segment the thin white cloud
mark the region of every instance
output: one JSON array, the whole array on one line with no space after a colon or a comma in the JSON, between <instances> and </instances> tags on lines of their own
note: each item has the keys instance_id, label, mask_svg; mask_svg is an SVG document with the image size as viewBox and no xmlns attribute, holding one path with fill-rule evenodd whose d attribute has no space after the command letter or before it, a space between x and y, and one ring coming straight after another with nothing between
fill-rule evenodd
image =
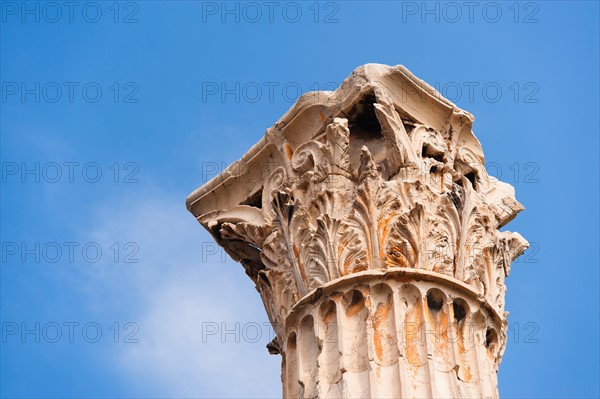
<instances>
[{"instance_id":1,"label":"thin white cloud","mask_svg":"<svg viewBox=\"0 0 600 399\"><path fill-rule=\"evenodd\" d=\"M110 255L103 257L101 264L95 264L86 271L82 286L95 312L119 321L125 317L139 325L138 343L114 345L108 360L116 361L123 379L135 396L174 397L281 397L280 357L269 355L265 347L272 337L270 328L265 325L267 318L259 297L240 265L228 260L223 264L221 253L207 256L202 263L203 242L212 245L212 239L185 209L182 199L154 192L140 199L128 197L106 203L94 210L91 237L105 248L115 243L135 242L139 247L138 263L115 263ZM261 339L254 343L257 326L261 328ZM209 329L215 327L219 330L210 336ZM224 333L224 327L237 332Z\"/></svg>"}]
</instances>

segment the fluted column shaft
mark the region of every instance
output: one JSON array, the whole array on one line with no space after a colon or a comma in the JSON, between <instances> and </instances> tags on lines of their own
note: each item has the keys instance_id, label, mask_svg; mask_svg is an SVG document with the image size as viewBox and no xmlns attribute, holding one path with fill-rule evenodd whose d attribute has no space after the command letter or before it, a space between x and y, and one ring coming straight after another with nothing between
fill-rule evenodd
<instances>
[{"instance_id":1,"label":"fluted column shaft","mask_svg":"<svg viewBox=\"0 0 600 399\"><path fill-rule=\"evenodd\" d=\"M496 373L505 339L505 328L500 318L490 306L478 299L477 293L461 282L431 273L417 273L412 269L397 268L382 272L364 272L341 279L312 292L294 307L286 323L286 336L282 354L285 358L283 376L285 397L294 398L493 398L498 397Z\"/></svg>"}]
</instances>

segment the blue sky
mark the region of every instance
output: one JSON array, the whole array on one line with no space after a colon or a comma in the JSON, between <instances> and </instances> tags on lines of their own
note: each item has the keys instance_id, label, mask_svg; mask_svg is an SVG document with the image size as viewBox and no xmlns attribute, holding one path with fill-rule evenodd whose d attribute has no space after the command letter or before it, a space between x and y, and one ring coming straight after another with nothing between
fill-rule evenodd
<instances>
[{"instance_id":1,"label":"blue sky","mask_svg":"<svg viewBox=\"0 0 600 399\"><path fill-rule=\"evenodd\" d=\"M475 116L474 132L482 143L491 174L515 186L518 199L527 208L508 227L530 240L532 248L514 264L508 280L509 340L499 374L502 398L599 397L598 258L599 7L596 1L478 2L471 7L463 2L276 2L230 3L189 1L77 2L70 8L61 2L1 2L0 33L2 195L1 200L1 396L15 398L280 397L279 357L269 356L264 346L271 338L260 299L240 266L216 251L209 236L184 209L186 195L247 151L292 104L300 92L336 87L355 68L366 63L402 64Z\"/></svg>"}]
</instances>

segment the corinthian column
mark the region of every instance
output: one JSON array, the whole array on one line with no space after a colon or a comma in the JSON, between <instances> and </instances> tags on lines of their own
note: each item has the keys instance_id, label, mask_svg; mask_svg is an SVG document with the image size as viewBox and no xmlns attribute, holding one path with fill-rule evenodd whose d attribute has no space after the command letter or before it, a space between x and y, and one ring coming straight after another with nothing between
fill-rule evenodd
<instances>
[{"instance_id":1,"label":"corinthian column","mask_svg":"<svg viewBox=\"0 0 600 399\"><path fill-rule=\"evenodd\" d=\"M450 102L402 66L391 67L371 64L356 69L335 92L306 93L243 158L187 197L188 209L233 259L239 261L259 291L277 336L268 349L282 356L283 397L294 398L438 398L497 398L497 372L506 342L505 281L512 261L529 245L519 234L498 230L524 208L515 200L513 187L487 175L480 143L472 133L473 117Z\"/></svg>"}]
</instances>

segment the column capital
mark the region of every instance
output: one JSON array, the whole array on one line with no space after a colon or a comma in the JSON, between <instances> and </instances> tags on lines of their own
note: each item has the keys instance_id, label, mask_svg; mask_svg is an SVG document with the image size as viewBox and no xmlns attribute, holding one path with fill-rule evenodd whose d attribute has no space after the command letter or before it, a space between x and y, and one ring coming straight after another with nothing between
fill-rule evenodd
<instances>
[{"instance_id":1,"label":"column capital","mask_svg":"<svg viewBox=\"0 0 600 399\"><path fill-rule=\"evenodd\" d=\"M472 132L473 116L460 109L403 67L369 64L355 70L336 91L307 93L284 115L246 155L187 197L187 207L231 257L240 262L259 290L277 334L276 347L283 348L284 330L289 312L299 301L335 280L371 270L378 273L397 268L422 269L426 275L438 274L468 286L503 319L504 311L505 277L509 274L511 261L527 248L528 244L518 233L498 231L524 208L516 200L511 186L487 174L481 145Z\"/></svg>"}]
</instances>

